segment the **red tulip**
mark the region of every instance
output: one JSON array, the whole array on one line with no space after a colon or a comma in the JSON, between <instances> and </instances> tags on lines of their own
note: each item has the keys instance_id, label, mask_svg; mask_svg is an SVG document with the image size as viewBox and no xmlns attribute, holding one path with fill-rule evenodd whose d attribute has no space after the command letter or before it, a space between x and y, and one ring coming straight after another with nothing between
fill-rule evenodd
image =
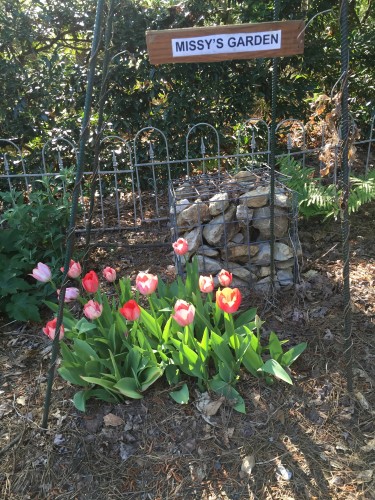
<instances>
[{"instance_id":1,"label":"red tulip","mask_svg":"<svg viewBox=\"0 0 375 500\"><path fill-rule=\"evenodd\" d=\"M212 276L200 276L199 279L199 287L201 292L204 293L209 293L213 291L214 289L214 282Z\"/></svg>"},{"instance_id":2,"label":"red tulip","mask_svg":"<svg viewBox=\"0 0 375 500\"><path fill-rule=\"evenodd\" d=\"M123 307L119 309L119 311L126 319L130 321L134 321L136 320L140 317L141 311L140 307L139 306L135 300L131 299L122 306Z\"/></svg>"},{"instance_id":3,"label":"red tulip","mask_svg":"<svg viewBox=\"0 0 375 500\"><path fill-rule=\"evenodd\" d=\"M155 275L142 272L138 273L138 274L136 278L136 287L139 292L144 295L149 295L155 292L156 289L158 285L158 277Z\"/></svg>"},{"instance_id":4,"label":"red tulip","mask_svg":"<svg viewBox=\"0 0 375 500\"><path fill-rule=\"evenodd\" d=\"M71 278L75 278L79 277L82 271L82 270L81 266L79 262L75 262L74 260L70 260L69 269L67 275ZM64 271L64 267L59 268L62 272Z\"/></svg>"},{"instance_id":5,"label":"red tulip","mask_svg":"<svg viewBox=\"0 0 375 500\"><path fill-rule=\"evenodd\" d=\"M179 325L183 327L191 324L194 320L195 313L195 309L193 305L184 301L180 299L176 301L174 308L175 314L172 316Z\"/></svg>"},{"instance_id":6,"label":"red tulip","mask_svg":"<svg viewBox=\"0 0 375 500\"><path fill-rule=\"evenodd\" d=\"M110 267L105 267L103 270L103 277L109 282L114 282L116 279L116 270Z\"/></svg>"},{"instance_id":7,"label":"red tulip","mask_svg":"<svg viewBox=\"0 0 375 500\"><path fill-rule=\"evenodd\" d=\"M181 255L181 256L187 253L188 251L188 244L187 240L183 238L179 238L176 242L174 242L172 246L173 246L174 251L177 255Z\"/></svg>"},{"instance_id":8,"label":"red tulip","mask_svg":"<svg viewBox=\"0 0 375 500\"><path fill-rule=\"evenodd\" d=\"M93 271L89 271L82 280L82 284L85 290L89 293L94 293L98 290L99 286L99 282L97 274Z\"/></svg>"},{"instance_id":9,"label":"red tulip","mask_svg":"<svg viewBox=\"0 0 375 500\"><path fill-rule=\"evenodd\" d=\"M65 293L64 303L68 303L72 301L77 299L79 295L79 289L77 288L71 287L67 287ZM59 298L60 293L60 289L57 289L57 294Z\"/></svg>"},{"instance_id":10,"label":"red tulip","mask_svg":"<svg viewBox=\"0 0 375 500\"><path fill-rule=\"evenodd\" d=\"M228 313L233 313L237 311L241 303L242 298L240 292L238 288L225 288L216 292L216 303L218 304L219 308Z\"/></svg>"},{"instance_id":11,"label":"red tulip","mask_svg":"<svg viewBox=\"0 0 375 500\"><path fill-rule=\"evenodd\" d=\"M52 276L51 273L50 269L46 264L39 262L30 275L34 277L37 280L41 282L48 282L50 281Z\"/></svg>"},{"instance_id":12,"label":"red tulip","mask_svg":"<svg viewBox=\"0 0 375 500\"><path fill-rule=\"evenodd\" d=\"M89 300L84 306L83 310L84 314L88 319L93 320L99 318L101 315L103 310L103 306L97 302L93 300Z\"/></svg>"},{"instance_id":13,"label":"red tulip","mask_svg":"<svg viewBox=\"0 0 375 500\"><path fill-rule=\"evenodd\" d=\"M219 272L218 277L218 279L221 286L226 287L227 287L231 284L232 280L232 273L223 269Z\"/></svg>"},{"instance_id":14,"label":"red tulip","mask_svg":"<svg viewBox=\"0 0 375 500\"><path fill-rule=\"evenodd\" d=\"M49 321L43 329L43 332L52 340L53 340L55 336L55 332L56 328L57 318L52 319L54 320ZM63 338L64 334L64 326L62 325L61 324L59 337L60 341Z\"/></svg>"}]
</instances>

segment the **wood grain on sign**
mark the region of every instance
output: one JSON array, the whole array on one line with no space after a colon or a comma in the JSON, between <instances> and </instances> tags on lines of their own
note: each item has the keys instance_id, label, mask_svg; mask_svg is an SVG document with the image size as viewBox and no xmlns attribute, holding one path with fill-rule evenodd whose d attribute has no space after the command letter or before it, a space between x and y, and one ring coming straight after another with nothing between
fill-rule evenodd
<instances>
[{"instance_id":1,"label":"wood grain on sign","mask_svg":"<svg viewBox=\"0 0 375 500\"><path fill-rule=\"evenodd\" d=\"M145 32L150 62L155 65L165 63L213 62L235 59L244 59L289 56L303 53L304 47L304 21L297 20L293 21L285 21L235 25L223 25L212 27L184 28L158 31L154 30Z\"/></svg>"}]
</instances>

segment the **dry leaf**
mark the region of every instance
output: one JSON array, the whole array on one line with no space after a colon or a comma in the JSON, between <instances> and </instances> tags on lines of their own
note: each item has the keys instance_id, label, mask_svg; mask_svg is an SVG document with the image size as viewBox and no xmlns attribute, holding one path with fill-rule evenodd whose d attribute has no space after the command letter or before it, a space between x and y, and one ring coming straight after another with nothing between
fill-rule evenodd
<instances>
[{"instance_id":1,"label":"dry leaf","mask_svg":"<svg viewBox=\"0 0 375 500\"><path fill-rule=\"evenodd\" d=\"M365 445L361 447L361 450L365 452L370 452L375 450L375 438L373 438Z\"/></svg>"},{"instance_id":2,"label":"dry leaf","mask_svg":"<svg viewBox=\"0 0 375 500\"><path fill-rule=\"evenodd\" d=\"M112 426L114 427L119 426L124 424L124 421L119 417L111 413L108 413L110 414L105 415L103 419L106 426Z\"/></svg>"},{"instance_id":3,"label":"dry leaf","mask_svg":"<svg viewBox=\"0 0 375 500\"><path fill-rule=\"evenodd\" d=\"M21 396L16 399L17 404L22 405L20 406L25 406L26 404L26 398L23 396Z\"/></svg>"},{"instance_id":4,"label":"dry leaf","mask_svg":"<svg viewBox=\"0 0 375 500\"><path fill-rule=\"evenodd\" d=\"M253 469L255 465L255 456L253 455L248 455L244 457L242 462L240 476L242 477L246 477L246 475L251 475Z\"/></svg>"},{"instance_id":5,"label":"dry leaf","mask_svg":"<svg viewBox=\"0 0 375 500\"><path fill-rule=\"evenodd\" d=\"M220 397L218 400L210 402L203 407L203 412L204 412L206 416L212 416L216 415L217 412L224 401L225 399L224 397Z\"/></svg>"},{"instance_id":6,"label":"dry leaf","mask_svg":"<svg viewBox=\"0 0 375 500\"><path fill-rule=\"evenodd\" d=\"M371 470L365 470L358 473L355 479L356 482L359 483L364 483L369 482L372 480L373 474L374 471L370 469Z\"/></svg>"},{"instance_id":7,"label":"dry leaf","mask_svg":"<svg viewBox=\"0 0 375 500\"><path fill-rule=\"evenodd\" d=\"M355 394L355 396L358 401L363 409L370 412L371 414L375 414L374 410L371 409L370 405L365 397L360 391L356 391Z\"/></svg>"}]
</instances>

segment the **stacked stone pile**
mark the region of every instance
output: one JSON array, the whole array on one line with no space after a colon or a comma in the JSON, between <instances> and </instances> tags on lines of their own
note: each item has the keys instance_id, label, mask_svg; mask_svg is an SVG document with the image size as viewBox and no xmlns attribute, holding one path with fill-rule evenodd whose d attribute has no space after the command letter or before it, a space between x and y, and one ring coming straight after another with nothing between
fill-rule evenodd
<instances>
[{"instance_id":1,"label":"stacked stone pile","mask_svg":"<svg viewBox=\"0 0 375 500\"><path fill-rule=\"evenodd\" d=\"M270 181L268 173L243 170L234 175L209 176L205 175L187 180L171 187L171 218L172 238L184 237L189 243L189 252L183 257L190 260L196 254L201 272L215 276L223 268L233 273L235 286L247 286L263 287L269 285L271 270L271 254L270 245L271 229L270 206ZM275 239L274 254L275 276L280 286L285 286L293 283L297 259L297 235L293 234L292 193L278 181L275 188L274 213L274 231Z\"/></svg>"}]
</instances>

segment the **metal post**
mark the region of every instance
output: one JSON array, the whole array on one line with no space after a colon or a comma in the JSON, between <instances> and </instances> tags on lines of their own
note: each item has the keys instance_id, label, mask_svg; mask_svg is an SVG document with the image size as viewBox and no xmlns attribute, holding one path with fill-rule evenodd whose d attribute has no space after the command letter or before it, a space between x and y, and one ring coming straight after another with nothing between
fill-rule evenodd
<instances>
[{"instance_id":1,"label":"metal post","mask_svg":"<svg viewBox=\"0 0 375 500\"><path fill-rule=\"evenodd\" d=\"M42 424L42 428L47 429L49 411L57 357L59 352L59 333L63 320L64 301L70 260L73 252L75 231L75 224L85 157L85 149L86 143L89 133L89 124L91 111L92 97L96 63L100 40L101 27L105 0L97 0L95 24L90 59L83 120L81 130L80 139L80 143L75 182L73 193L69 225L62 283L59 299L59 307L57 316L56 331L52 346L52 351L47 383Z\"/></svg>"},{"instance_id":2,"label":"metal post","mask_svg":"<svg viewBox=\"0 0 375 500\"><path fill-rule=\"evenodd\" d=\"M349 59L348 26L348 0L342 0L341 4L340 19L341 43L341 62L343 79L342 82L342 96L341 100L342 114L342 178L341 224L342 236L343 272L344 318L344 358L346 374L347 388L350 393L353 389L352 350L352 336L351 332L352 326L351 304L350 281L350 270L349 237L350 232L348 202L350 190L350 171L348 159L349 141L348 82Z\"/></svg>"}]
</instances>

